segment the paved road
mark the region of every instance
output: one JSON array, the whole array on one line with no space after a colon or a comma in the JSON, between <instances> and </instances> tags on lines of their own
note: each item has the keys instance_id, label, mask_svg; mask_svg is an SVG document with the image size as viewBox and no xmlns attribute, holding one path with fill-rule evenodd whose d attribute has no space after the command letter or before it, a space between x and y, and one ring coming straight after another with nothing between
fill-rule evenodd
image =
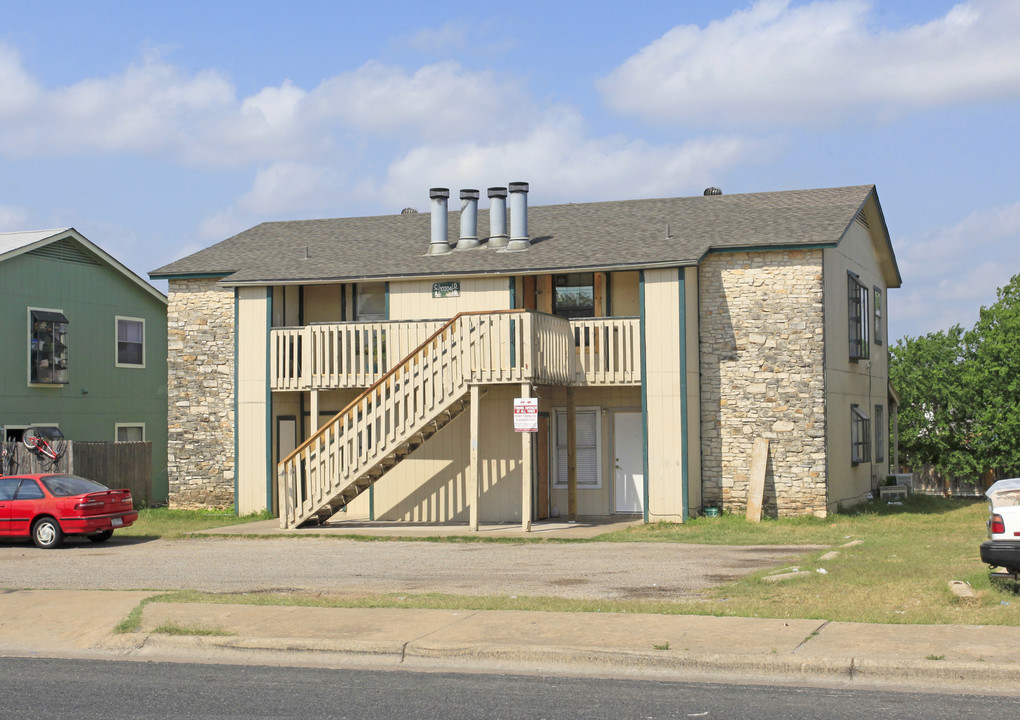
<instances>
[{"instance_id":1,"label":"paved road","mask_svg":"<svg viewBox=\"0 0 1020 720\"><path fill-rule=\"evenodd\" d=\"M116 537L103 546L71 538L62 549L45 551L24 543L0 543L0 585L7 588L129 589L191 589L214 592L247 592L298 590L336 593L433 592L480 595L550 596L581 599L672 599L695 596L710 585L727 582L759 569L785 564L813 548L784 546L750 547L639 543L521 544L406 542L370 542L315 538L146 540Z\"/></svg>"},{"instance_id":2,"label":"paved road","mask_svg":"<svg viewBox=\"0 0 1020 720\"><path fill-rule=\"evenodd\" d=\"M59 718L91 717L114 718L214 718L239 717L356 718L363 720L388 720L395 717L438 718L445 720L508 720L540 718L642 719L691 718L786 718L790 720L857 720L861 718L1015 718L1020 707L1016 698L774 686L748 686L638 681L630 679L544 677L320 669L316 668L217 666L212 673L207 665L6 658L0 684L0 712L6 717Z\"/></svg>"}]
</instances>

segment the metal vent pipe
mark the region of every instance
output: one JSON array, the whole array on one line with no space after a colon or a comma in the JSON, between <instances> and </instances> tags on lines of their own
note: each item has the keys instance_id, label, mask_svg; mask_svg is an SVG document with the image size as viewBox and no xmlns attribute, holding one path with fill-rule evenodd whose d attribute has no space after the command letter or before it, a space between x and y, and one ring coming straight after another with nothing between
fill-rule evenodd
<instances>
[{"instance_id":1,"label":"metal vent pipe","mask_svg":"<svg viewBox=\"0 0 1020 720\"><path fill-rule=\"evenodd\" d=\"M486 191L490 201L490 209L489 213L490 227L488 246L497 249L506 247L509 240L507 229L507 198L508 192L506 187L491 187Z\"/></svg>"},{"instance_id":2,"label":"metal vent pipe","mask_svg":"<svg viewBox=\"0 0 1020 720\"><path fill-rule=\"evenodd\" d=\"M431 239L427 254L432 255L445 254L451 250L448 240L448 208L449 188L431 188L429 194L431 201Z\"/></svg>"},{"instance_id":3,"label":"metal vent pipe","mask_svg":"<svg viewBox=\"0 0 1020 720\"><path fill-rule=\"evenodd\" d=\"M530 239L528 233L527 206L527 195L530 185L526 182L511 182L509 186L510 202L510 236L506 251L520 251L530 249Z\"/></svg>"},{"instance_id":4,"label":"metal vent pipe","mask_svg":"<svg viewBox=\"0 0 1020 720\"><path fill-rule=\"evenodd\" d=\"M461 204L460 227L460 237L456 247L457 250L471 249L479 245L477 226L477 220L479 191L475 189L461 189L460 194Z\"/></svg>"}]
</instances>

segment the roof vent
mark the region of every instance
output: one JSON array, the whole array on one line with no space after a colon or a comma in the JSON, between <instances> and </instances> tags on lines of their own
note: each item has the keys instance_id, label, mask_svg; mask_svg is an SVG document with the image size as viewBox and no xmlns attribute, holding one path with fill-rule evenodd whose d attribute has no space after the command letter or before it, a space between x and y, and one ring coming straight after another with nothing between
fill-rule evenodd
<instances>
[{"instance_id":1,"label":"roof vent","mask_svg":"<svg viewBox=\"0 0 1020 720\"><path fill-rule=\"evenodd\" d=\"M528 232L527 209L527 195L530 185L526 182L511 182L509 186L510 200L510 237L506 248L507 252L527 250L531 246Z\"/></svg>"},{"instance_id":2,"label":"roof vent","mask_svg":"<svg viewBox=\"0 0 1020 720\"><path fill-rule=\"evenodd\" d=\"M473 248L479 245L477 229L477 217L479 193L478 189L461 189L460 194L461 204L460 227L460 237L456 247L457 250L464 250Z\"/></svg>"},{"instance_id":3,"label":"roof vent","mask_svg":"<svg viewBox=\"0 0 1020 720\"><path fill-rule=\"evenodd\" d=\"M448 240L448 208L449 188L431 188L430 193L431 205L431 239L427 254L432 255L445 254L451 250Z\"/></svg>"},{"instance_id":4,"label":"roof vent","mask_svg":"<svg viewBox=\"0 0 1020 720\"><path fill-rule=\"evenodd\" d=\"M704 190L704 196L718 196L723 194L721 189L714 187L709 187Z\"/></svg>"},{"instance_id":5,"label":"roof vent","mask_svg":"<svg viewBox=\"0 0 1020 720\"><path fill-rule=\"evenodd\" d=\"M486 191L490 201L490 210L489 214L490 224L488 247L498 249L506 247L509 241L509 236L507 230L507 198L508 192L506 187L491 187Z\"/></svg>"},{"instance_id":6,"label":"roof vent","mask_svg":"<svg viewBox=\"0 0 1020 720\"><path fill-rule=\"evenodd\" d=\"M412 207L406 207L401 210L400 214L403 215L418 214L418 210Z\"/></svg>"}]
</instances>

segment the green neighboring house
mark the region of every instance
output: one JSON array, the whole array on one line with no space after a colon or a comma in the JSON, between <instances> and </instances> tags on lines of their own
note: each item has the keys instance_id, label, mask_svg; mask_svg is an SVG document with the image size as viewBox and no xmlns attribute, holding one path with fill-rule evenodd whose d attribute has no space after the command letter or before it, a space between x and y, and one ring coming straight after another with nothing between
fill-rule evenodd
<instances>
[{"instance_id":1,"label":"green neighboring house","mask_svg":"<svg viewBox=\"0 0 1020 720\"><path fill-rule=\"evenodd\" d=\"M167 497L167 297L72 228L23 232L0 233L0 382L0 428L6 441L18 440L29 425L57 426L70 441L150 441L152 445L152 503L163 503Z\"/></svg>"}]
</instances>

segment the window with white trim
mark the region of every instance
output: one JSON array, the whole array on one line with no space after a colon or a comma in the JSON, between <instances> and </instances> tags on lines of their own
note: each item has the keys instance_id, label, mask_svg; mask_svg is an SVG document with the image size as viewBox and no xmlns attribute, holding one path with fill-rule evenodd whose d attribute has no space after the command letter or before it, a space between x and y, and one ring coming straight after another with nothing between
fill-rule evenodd
<instances>
[{"instance_id":1,"label":"window with white trim","mask_svg":"<svg viewBox=\"0 0 1020 720\"><path fill-rule=\"evenodd\" d=\"M849 344L849 356L851 360L868 359L870 350L869 335L868 299L869 291L867 287L860 282L857 275L851 272L848 275L848 322Z\"/></svg>"},{"instance_id":2,"label":"window with white trim","mask_svg":"<svg viewBox=\"0 0 1020 720\"><path fill-rule=\"evenodd\" d=\"M140 318L116 317L117 344L116 349L116 367L144 367L145 363L144 345L145 329L145 320Z\"/></svg>"},{"instance_id":3,"label":"window with white trim","mask_svg":"<svg viewBox=\"0 0 1020 720\"><path fill-rule=\"evenodd\" d=\"M576 448L577 488L582 489L596 489L601 487L601 411L596 407L576 409ZM555 459L556 469L554 486L558 488L566 488L568 483L567 458L567 413L564 408L554 409L555 417Z\"/></svg>"},{"instance_id":4,"label":"window with white trim","mask_svg":"<svg viewBox=\"0 0 1020 720\"><path fill-rule=\"evenodd\" d=\"M144 424L118 423L115 426L115 442L141 442L145 440L145 428Z\"/></svg>"},{"instance_id":5,"label":"window with white trim","mask_svg":"<svg viewBox=\"0 0 1020 720\"><path fill-rule=\"evenodd\" d=\"M855 464L870 462L870 419L867 414L862 411L857 404L851 404L851 462Z\"/></svg>"}]
</instances>

